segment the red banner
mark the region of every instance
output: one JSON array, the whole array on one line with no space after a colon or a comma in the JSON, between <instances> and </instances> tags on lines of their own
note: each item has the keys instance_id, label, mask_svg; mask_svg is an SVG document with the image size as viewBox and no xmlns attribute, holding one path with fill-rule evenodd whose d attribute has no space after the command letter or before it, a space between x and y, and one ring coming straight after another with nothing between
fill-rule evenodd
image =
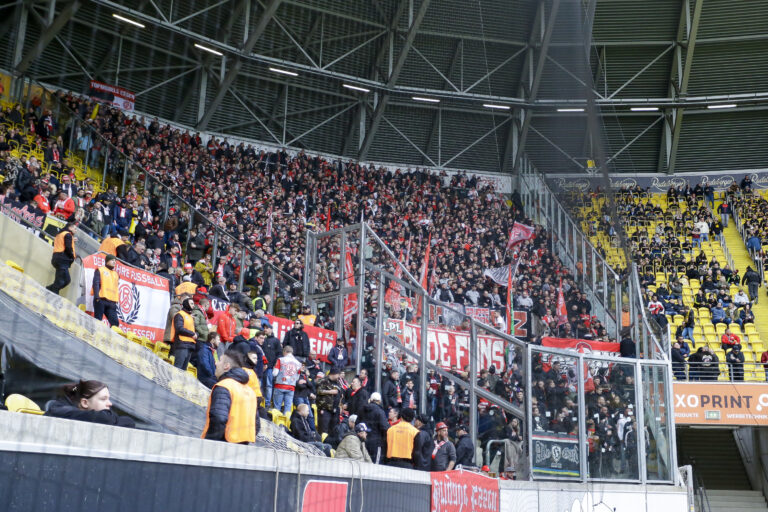
<instances>
[{"instance_id":1,"label":"red banner","mask_svg":"<svg viewBox=\"0 0 768 512\"><path fill-rule=\"evenodd\" d=\"M431 512L498 512L500 508L500 495L498 479L488 477L481 474L469 471L457 470L459 471L434 472L430 473L431 483Z\"/></svg>"},{"instance_id":2,"label":"red banner","mask_svg":"<svg viewBox=\"0 0 768 512\"><path fill-rule=\"evenodd\" d=\"M559 338L551 337L542 337L542 346L551 347L561 349L571 349L583 354L598 353L603 353L607 355L614 355L620 352L620 343L606 342L582 339Z\"/></svg>"},{"instance_id":3,"label":"red banner","mask_svg":"<svg viewBox=\"0 0 768 512\"><path fill-rule=\"evenodd\" d=\"M346 326L351 324L353 315L357 313L358 307L358 302L357 293L350 293L345 296L343 304L344 310L344 325ZM352 250L348 247L346 252L345 263L345 287L355 287L354 268L352 257Z\"/></svg>"},{"instance_id":4,"label":"red banner","mask_svg":"<svg viewBox=\"0 0 768 512\"><path fill-rule=\"evenodd\" d=\"M92 80L90 82L89 96L96 101L100 101L111 104L115 107L128 111L134 111L135 95L134 93L124 88Z\"/></svg>"},{"instance_id":5,"label":"red banner","mask_svg":"<svg viewBox=\"0 0 768 512\"><path fill-rule=\"evenodd\" d=\"M441 366L446 369L456 366L462 369L470 363L470 333L438 328L430 326L428 330L428 360L432 363L441 362ZM487 368L493 365L499 370L505 370L505 341L501 338L494 336L478 334L478 369ZM385 334L398 339L407 348L417 353L421 351L421 329L419 325L406 323L402 320L386 319L385 324Z\"/></svg>"},{"instance_id":6,"label":"red banner","mask_svg":"<svg viewBox=\"0 0 768 512\"><path fill-rule=\"evenodd\" d=\"M316 353L321 361L328 362L327 355L336 342L336 332L312 326L305 325L303 330L308 335L310 343L310 350ZM286 333L293 327L294 323L292 320L274 316L266 315L273 328L274 335L281 341Z\"/></svg>"}]
</instances>

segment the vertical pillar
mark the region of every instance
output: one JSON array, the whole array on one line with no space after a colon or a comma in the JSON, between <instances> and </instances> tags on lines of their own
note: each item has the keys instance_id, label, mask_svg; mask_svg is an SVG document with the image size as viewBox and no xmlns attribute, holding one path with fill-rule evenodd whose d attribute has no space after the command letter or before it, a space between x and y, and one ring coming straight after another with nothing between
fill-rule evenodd
<instances>
[{"instance_id":1,"label":"vertical pillar","mask_svg":"<svg viewBox=\"0 0 768 512\"><path fill-rule=\"evenodd\" d=\"M126 183L129 170L129 160L126 158L124 161L123 172L123 176L121 188L121 196L124 196L125 194Z\"/></svg>"},{"instance_id":2,"label":"vertical pillar","mask_svg":"<svg viewBox=\"0 0 768 512\"><path fill-rule=\"evenodd\" d=\"M188 212L189 210L189 220L187 228L187 236L186 238L184 254L188 254L189 244L190 238L189 234L192 229L194 225L195 210L190 206Z\"/></svg>"},{"instance_id":3,"label":"vertical pillar","mask_svg":"<svg viewBox=\"0 0 768 512\"><path fill-rule=\"evenodd\" d=\"M165 189L165 193L163 203L163 220L162 218L163 225L167 220L169 211L170 201L170 193L168 189Z\"/></svg>"},{"instance_id":4,"label":"vertical pillar","mask_svg":"<svg viewBox=\"0 0 768 512\"><path fill-rule=\"evenodd\" d=\"M219 232L218 227L214 226L214 237L212 253L211 258L211 265L214 271L215 276L215 268L216 270L218 252ZM166 209L167 212L167 206Z\"/></svg>"},{"instance_id":5,"label":"vertical pillar","mask_svg":"<svg viewBox=\"0 0 768 512\"><path fill-rule=\"evenodd\" d=\"M362 356L365 346L364 326L365 308L365 288L364 284L365 278L365 261L366 237L366 223L360 222L360 245L358 249L359 274L357 288L357 299L358 303L357 314L356 334L357 346L357 353L356 370L359 375L362 362ZM378 311L377 318L382 316L383 300L383 289L380 289L380 301L377 307ZM345 260L341 260L339 265L342 269L345 265ZM383 282L379 282L380 287L383 286ZM339 286L343 288L343 281Z\"/></svg>"},{"instance_id":6,"label":"vertical pillar","mask_svg":"<svg viewBox=\"0 0 768 512\"><path fill-rule=\"evenodd\" d=\"M106 186L106 177L109 159L109 154L110 152L108 146L104 155L103 173L102 178L102 184Z\"/></svg>"},{"instance_id":7,"label":"vertical pillar","mask_svg":"<svg viewBox=\"0 0 768 512\"><path fill-rule=\"evenodd\" d=\"M244 278L246 270L247 270L246 265L246 248L243 244L241 251L241 255L240 272L238 282L238 289L241 293L243 291L244 283Z\"/></svg>"},{"instance_id":8,"label":"vertical pillar","mask_svg":"<svg viewBox=\"0 0 768 512\"><path fill-rule=\"evenodd\" d=\"M375 329L375 337L374 344L377 353L376 360L377 369L376 382L376 391L381 392L382 369L384 353L384 319L383 308L385 293L385 280L383 274L379 274L377 296L377 309ZM361 361L361 354L364 348L365 337L364 332L359 332L357 341L358 361ZM360 370L358 368L358 375Z\"/></svg>"},{"instance_id":9,"label":"vertical pillar","mask_svg":"<svg viewBox=\"0 0 768 512\"><path fill-rule=\"evenodd\" d=\"M268 314L275 315L274 305L276 301L275 293L276 287L276 282L275 269L267 266L269 273L269 294L271 298L268 307Z\"/></svg>"},{"instance_id":10,"label":"vertical pillar","mask_svg":"<svg viewBox=\"0 0 768 512\"><path fill-rule=\"evenodd\" d=\"M636 377L635 380L635 396L637 397L635 407L635 411L638 427L638 444L639 452L638 454L640 479L644 484L647 478L646 463L646 453L645 446L646 442L645 427L646 418L644 410L645 405L644 400L645 395L643 392L643 367L638 360L635 364Z\"/></svg>"},{"instance_id":11,"label":"vertical pillar","mask_svg":"<svg viewBox=\"0 0 768 512\"><path fill-rule=\"evenodd\" d=\"M476 325L474 319L470 317L470 361L469 384L469 431L470 437L477 447L478 440L477 437L477 407L476 388L478 365L477 357L478 353L478 345Z\"/></svg>"},{"instance_id":12,"label":"vertical pillar","mask_svg":"<svg viewBox=\"0 0 768 512\"><path fill-rule=\"evenodd\" d=\"M580 381L578 387L578 410L581 415L579 419L579 430L580 464L581 481L586 481L588 470L587 466L588 446L586 435L585 415L584 412L586 411L584 390L583 381ZM579 354L578 359L578 372L583 371L584 365L584 358L583 354Z\"/></svg>"},{"instance_id":13,"label":"vertical pillar","mask_svg":"<svg viewBox=\"0 0 768 512\"><path fill-rule=\"evenodd\" d=\"M200 79L200 86L198 102L197 122L199 123L203 117L205 113L207 91L208 71L205 67L200 69L201 76Z\"/></svg>"}]
</instances>

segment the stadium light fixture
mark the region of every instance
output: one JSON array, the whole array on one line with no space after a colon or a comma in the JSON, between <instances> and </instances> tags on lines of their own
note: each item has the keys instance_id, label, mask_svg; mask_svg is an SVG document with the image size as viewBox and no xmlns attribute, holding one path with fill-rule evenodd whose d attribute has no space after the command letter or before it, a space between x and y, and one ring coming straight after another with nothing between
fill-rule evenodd
<instances>
[{"instance_id":1,"label":"stadium light fixture","mask_svg":"<svg viewBox=\"0 0 768 512\"><path fill-rule=\"evenodd\" d=\"M659 110L659 108L657 107L631 107L630 111L639 112L654 112Z\"/></svg>"},{"instance_id":2,"label":"stadium light fixture","mask_svg":"<svg viewBox=\"0 0 768 512\"><path fill-rule=\"evenodd\" d=\"M582 108L559 108L558 107L557 112L584 112L584 109Z\"/></svg>"},{"instance_id":3,"label":"stadium light fixture","mask_svg":"<svg viewBox=\"0 0 768 512\"><path fill-rule=\"evenodd\" d=\"M345 83L346 84L342 84L344 88L357 91L366 93L370 92L370 89Z\"/></svg>"},{"instance_id":4,"label":"stadium light fixture","mask_svg":"<svg viewBox=\"0 0 768 512\"><path fill-rule=\"evenodd\" d=\"M122 16L115 13L112 14L114 18L124 22L135 26L139 28L145 28L145 25L138 22Z\"/></svg>"},{"instance_id":5,"label":"stadium light fixture","mask_svg":"<svg viewBox=\"0 0 768 512\"><path fill-rule=\"evenodd\" d=\"M195 47L205 51L209 52L218 56L223 56L223 53L211 48L195 43L194 45Z\"/></svg>"},{"instance_id":6,"label":"stadium light fixture","mask_svg":"<svg viewBox=\"0 0 768 512\"><path fill-rule=\"evenodd\" d=\"M287 70L281 69L279 68L269 67L269 70L273 72L290 76L294 77L298 76L298 73Z\"/></svg>"},{"instance_id":7,"label":"stadium light fixture","mask_svg":"<svg viewBox=\"0 0 768 512\"><path fill-rule=\"evenodd\" d=\"M433 98L423 97L417 96L413 96L411 100L418 101L432 103L439 103L440 101L439 99Z\"/></svg>"},{"instance_id":8,"label":"stadium light fixture","mask_svg":"<svg viewBox=\"0 0 768 512\"><path fill-rule=\"evenodd\" d=\"M735 104L717 104L713 105L708 105L707 108L710 109L726 109L735 108L738 106Z\"/></svg>"},{"instance_id":9,"label":"stadium light fixture","mask_svg":"<svg viewBox=\"0 0 768 512\"><path fill-rule=\"evenodd\" d=\"M510 110L510 106L505 105L493 104L483 104L483 107L491 109L506 110Z\"/></svg>"}]
</instances>

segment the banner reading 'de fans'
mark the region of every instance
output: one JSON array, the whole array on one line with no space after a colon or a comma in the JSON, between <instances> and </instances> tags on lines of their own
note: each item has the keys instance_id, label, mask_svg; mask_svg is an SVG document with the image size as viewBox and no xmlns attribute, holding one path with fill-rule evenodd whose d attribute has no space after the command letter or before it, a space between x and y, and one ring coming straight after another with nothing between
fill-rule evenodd
<instances>
[{"instance_id":1,"label":"banner reading 'de fans'","mask_svg":"<svg viewBox=\"0 0 768 512\"><path fill-rule=\"evenodd\" d=\"M461 331L437 328L430 326L428 330L428 361L434 364L439 360L443 368L449 368L455 366L462 368L470 363L470 333ZM497 370L505 370L505 341L501 338L494 336L478 334L478 369L488 368L493 364ZM402 320L386 319L384 329L386 334L398 339L407 348L420 354L421 327L415 324L406 323Z\"/></svg>"},{"instance_id":2,"label":"banner reading 'de fans'","mask_svg":"<svg viewBox=\"0 0 768 512\"><path fill-rule=\"evenodd\" d=\"M431 512L462 512L466 511L481 512L498 512L500 508L500 496L498 479L469 471L459 470L455 471L435 472L430 473L431 485Z\"/></svg>"},{"instance_id":3,"label":"banner reading 'de fans'","mask_svg":"<svg viewBox=\"0 0 768 512\"><path fill-rule=\"evenodd\" d=\"M121 328L154 341L162 341L166 324L168 312L170 308L170 295L168 287L168 280L151 273L122 263L117 259L115 269L120 279L118 292L119 296L118 313ZM94 273L96 269L104 265L104 254L99 253L83 258L86 311L93 313L93 297L91 293Z\"/></svg>"}]
</instances>

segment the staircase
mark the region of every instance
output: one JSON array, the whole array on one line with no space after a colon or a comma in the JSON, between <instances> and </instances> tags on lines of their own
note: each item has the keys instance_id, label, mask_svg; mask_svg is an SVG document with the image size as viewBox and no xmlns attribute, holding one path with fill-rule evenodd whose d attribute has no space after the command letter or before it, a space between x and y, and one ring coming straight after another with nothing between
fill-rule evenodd
<instances>
[{"instance_id":1,"label":"staircase","mask_svg":"<svg viewBox=\"0 0 768 512\"><path fill-rule=\"evenodd\" d=\"M678 449L681 461L691 461L694 473L702 482L708 493L713 489L744 491L751 491L751 485L742 461L740 452L733 435L733 431L729 429L712 429L678 428L677 433Z\"/></svg>"},{"instance_id":2,"label":"staircase","mask_svg":"<svg viewBox=\"0 0 768 512\"><path fill-rule=\"evenodd\" d=\"M742 277L745 273L747 266L752 266L753 270L755 266L740 235L733 219L731 219L727 228L724 229L724 238L733 263ZM758 296L759 303L753 305L753 310L755 318L755 328L759 334L761 340L768 340L768 296L765 295L765 287L761 286ZM746 292L746 284L744 287Z\"/></svg>"},{"instance_id":3,"label":"staircase","mask_svg":"<svg viewBox=\"0 0 768 512\"><path fill-rule=\"evenodd\" d=\"M764 496L760 491L734 490L711 490L707 489L707 497L710 507L710 512L763 512L768 510Z\"/></svg>"}]
</instances>

